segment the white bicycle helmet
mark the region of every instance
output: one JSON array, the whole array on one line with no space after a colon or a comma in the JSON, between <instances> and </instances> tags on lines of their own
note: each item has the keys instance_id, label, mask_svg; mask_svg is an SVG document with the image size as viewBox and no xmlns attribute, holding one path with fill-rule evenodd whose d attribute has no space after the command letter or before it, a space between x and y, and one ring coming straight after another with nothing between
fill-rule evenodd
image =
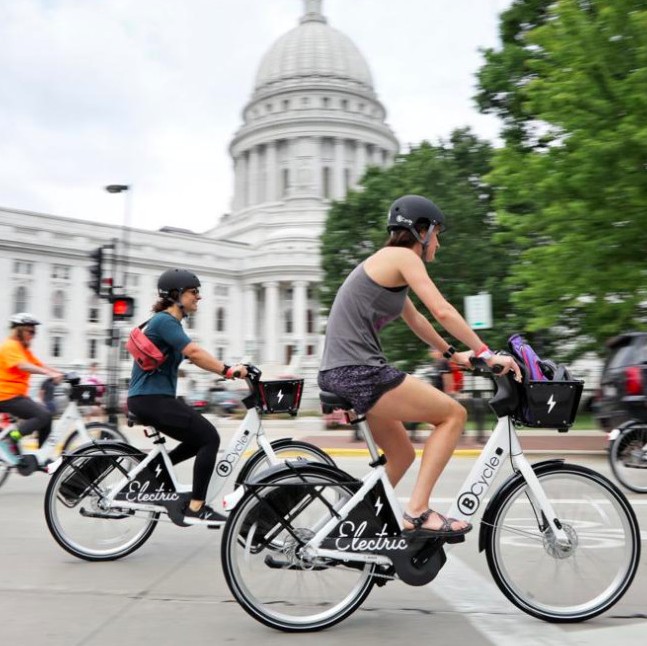
<instances>
[{"instance_id":1,"label":"white bicycle helmet","mask_svg":"<svg viewBox=\"0 0 647 646\"><path fill-rule=\"evenodd\" d=\"M9 319L10 327L12 328L20 326L36 326L42 323L31 314L26 312L21 312L12 315Z\"/></svg>"}]
</instances>

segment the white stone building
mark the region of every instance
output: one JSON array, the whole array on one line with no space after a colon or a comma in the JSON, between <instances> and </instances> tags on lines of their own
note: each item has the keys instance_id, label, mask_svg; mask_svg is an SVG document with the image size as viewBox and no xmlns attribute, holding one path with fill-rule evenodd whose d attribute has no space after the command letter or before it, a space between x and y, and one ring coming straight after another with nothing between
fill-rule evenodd
<instances>
[{"instance_id":1,"label":"white stone building","mask_svg":"<svg viewBox=\"0 0 647 646\"><path fill-rule=\"evenodd\" d=\"M204 298L197 316L188 325L193 338L220 358L253 360L271 373L300 372L312 377L316 371L321 344L319 307L315 288L321 280L319 244L330 200L343 198L348 189L355 186L369 165L389 166L398 150L398 141L385 121L386 111L376 96L369 67L351 39L330 26L322 12L321 0L304 0L304 12L297 26L277 40L260 62L251 98L243 109L243 123L229 145L236 175L231 212L205 233L194 234L171 228L156 231L131 230L126 292L137 299L136 321L143 320L155 298L156 277L168 266L190 267L202 278ZM109 308L93 296L87 285L90 250L122 236L121 228L55 216L0 208L0 274L5 282L5 298L0 300L0 322L16 311L31 311L45 322L34 347L42 359L65 369L77 361L106 363L107 349L104 342L109 324ZM129 361L123 356L124 372Z\"/></svg>"}]
</instances>

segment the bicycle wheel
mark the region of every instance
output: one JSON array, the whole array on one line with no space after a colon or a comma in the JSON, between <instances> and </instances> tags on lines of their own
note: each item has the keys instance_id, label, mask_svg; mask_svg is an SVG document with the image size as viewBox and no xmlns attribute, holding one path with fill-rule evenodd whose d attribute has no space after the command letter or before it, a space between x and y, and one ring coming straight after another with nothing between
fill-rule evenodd
<instances>
[{"instance_id":1,"label":"bicycle wheel","mask_svg":"<svg viewBox=\"0 0 647 646\"><path fill-rule=\"evenodd\" d=\"M345 473L321 474L305 465L292 472L279 472L267 478L268 485L248 491L228 519L222 538L221 552L223 572L232 594L248 614L267 626L289 632L320 630L341 621L357 609L372 589L375 565L309 558L302 552L301 547L314 534L313 529L330 519L333 507L338 508L352 496Z\"/></svg>"},{"instance_id":2,"label":"bicycle wheel","mask_svg":"<svg viewBox=\"0 0 647 646\"><path fill-rule=\"evenodd\" d=\"M5 482L9 476L10 472L10 467L4 460L0 459L0 486L2 486Z\"/></svg>"},{"instance_id":3,"label":"bicycle wheel","mask_svg":"<svg viewBox=\"0 0 647 646\"><path fill-rule=\"evenodd\" d=\"M542 488L569 539L569 545L560 545L531 496L525 479L518 477L503 491L492 516L492 523L486 543L487 559L491 574L499 587L512 603L532 616L551 622L576 622L591 618L607 610L619 600L631 584L639 564L640 550L639 528L634 512L622 492L606 478L588 468L566 464L552 464L535 472Z\"/></svg>"},{"instance_id":4,"label":"bicycle wheel","mask_svg":"<svg viewBox=\"0 0 647 646\"><path fill-rule=\"evenodd\" d=\"M46 521L51 534L61 547L76 557L90 561L105 561L118 559L132 553L144 544L155 529L159 513L120 509L114 505L108 509L104 497L109 490L142 460L143 456L135 450L129 451L120 445L111 446L104 443L101 450L87 447L65 460L52 476L46 491L44 505Z\"/></svg>"},{"instance_id":5,"label":"bicycle wheel","mask_svg":"<svg viewBox=\"0 0 647 646\"><path fill-rule=\"evenodd\" d=\"M609 454L610 465L614 475L621 484L632 491L639 493L647 493L647 424L636 423L624 430L612 443Z\"/></svg>"},{"instance_id":6,"label":"bicycle wheel","mask_svg":"<svg viewBox=\"0 0 647 646\"><path fill-rule=\"evenodd\" d=\"M288 439L272 442L272 447L278 459L282 461L289 460L294 460L311 461L328 464L335 467L335 461L324 451L318 447L310 443ZM244 482L253 480L259 474L272 466L267 456L264 451L259 449L245 462L238 475L236 481L236 487L240 486Z\"/></svg>"},{"instance_id":7,"label":"bicycle wheel","mask_svg":"<svg viewBox=\"0 0 647 646\"><path fill-rule=\"evenodd\" d=\"M93 422L85 425L86 430L91 440L110 440L118 442L123 442L129 444L128 439L115 426L100 422ZM67 439L63 447L63 451L68 452L76 450L88 442L75 430Z\"/></svg>"}]
</instances>

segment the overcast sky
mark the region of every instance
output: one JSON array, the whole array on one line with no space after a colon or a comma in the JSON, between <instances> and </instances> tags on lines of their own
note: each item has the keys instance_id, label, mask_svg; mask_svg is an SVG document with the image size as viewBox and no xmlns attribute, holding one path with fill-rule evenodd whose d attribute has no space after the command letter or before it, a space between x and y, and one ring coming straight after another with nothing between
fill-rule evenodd
<instances>
[{"instance_id":1,"label":"overcast sky","mask_svg":"<svg viewBox=\"0 0 647 646\"><path fill-rule=\"evenodd\" d=\"M101 188L110 183L132 184L132 226L150 230L169 224L203 231L213 226L221 214L229 211L234 184L228 146L241 121L241 110L250 97L258 64L275 40L295 26L303 12L303 0L0 0L0 206L117 224L124 222L124 195L110 195ZM377 93L387 110L387 119L402 145L447 137L454 128L470 125L480 136L495 141L501 125L494 117L479 115L473 105L474 75L483 62L479 49L498 45L498 16L513 0L323 0L323 11L330 25L351 37L369 63Z\"/></svg>"}]
</instances>

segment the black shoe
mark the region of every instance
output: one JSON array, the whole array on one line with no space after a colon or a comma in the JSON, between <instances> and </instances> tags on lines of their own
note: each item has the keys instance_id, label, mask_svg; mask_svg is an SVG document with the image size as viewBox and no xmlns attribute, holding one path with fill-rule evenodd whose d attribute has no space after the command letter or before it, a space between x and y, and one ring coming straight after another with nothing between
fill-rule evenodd
<instances>
[{"instance_id":1,"label":"black shoe","mask_svg":"<svg viewBox=\"0 0 647 646\"><path fill-rule=\"evenodd\" d=\"M205 503L198 511L192 511L188 503L184 510L184 522L188 525L218 526L226 521L227 517L217 512Z\"/></svg>"}]
</instances>

